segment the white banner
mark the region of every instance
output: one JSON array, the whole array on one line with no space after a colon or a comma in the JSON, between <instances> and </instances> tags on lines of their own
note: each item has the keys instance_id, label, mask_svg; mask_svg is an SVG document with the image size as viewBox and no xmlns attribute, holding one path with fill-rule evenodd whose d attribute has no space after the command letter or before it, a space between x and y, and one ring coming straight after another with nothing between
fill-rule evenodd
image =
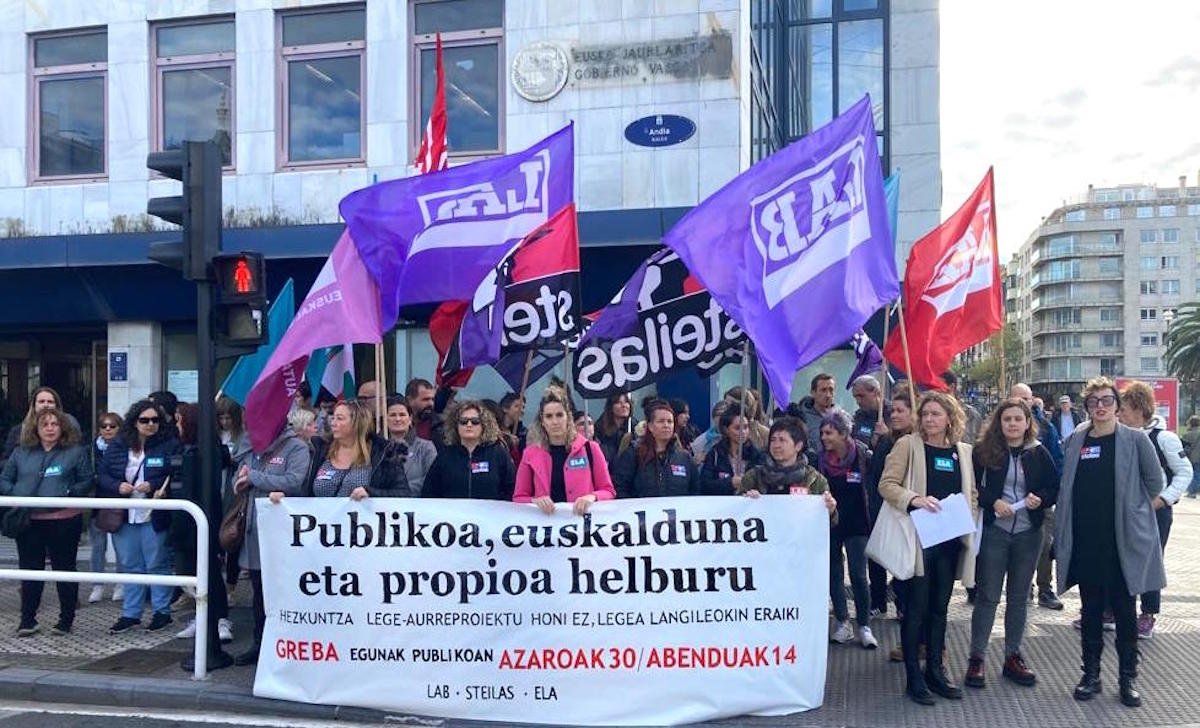
<instances>
[{"instance_id":1,"label":"white banner","mask_svg":"<svg viewBox=\"0 0 1200 728\"><path fill-rule=\"evenodd\" d=\"M599 502L582 518L563 505L550 517L530 505L464 500L410 500L286 499L276 507L263 498L256 502L267 619L254 690L257 696L304 702L359 706L433 716L562 724L676 724L748 714L781 715L820 707L823 698L827 651L828 515L819 496L769 496L761 498L700 497Z\"/></svg>"}]
</instances>

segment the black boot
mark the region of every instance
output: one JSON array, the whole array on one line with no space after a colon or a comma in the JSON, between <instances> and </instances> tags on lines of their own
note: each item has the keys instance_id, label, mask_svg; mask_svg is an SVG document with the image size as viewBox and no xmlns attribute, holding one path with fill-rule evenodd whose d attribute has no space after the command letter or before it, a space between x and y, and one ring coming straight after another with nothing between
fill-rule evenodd
<instances>
[{"instance_id":1,"label":"black boot","mask_svg":"<svg viewBox=\"0 0 1200 728\"><path fill-rule=\"evenodd\" d=\"M1101 643L1100 648L1084 644L1083 649L1083 663L1082 667L1083 675L1074 690L1074 698L1079 701L1087 701L1102 691L1100 679L1100 655Z\"/></svg>"},{"instance_id":2,"label":"black boot","mask_svg":"<svg viewBox=\"0 0 1200 728\"><path fill-rule=\"evenodd\" d=\"M1140 707L1142 701L1140 693L1134 686L1134 677L1121 675L1119 679L1119 685L1120 699L1121 703L1127 707Z\"/></svg>"},{"instance_id":3,"label":"black boot","mask_svg":"<svg viewBox=\"0 0 1200 728\"><path fill-rule=\"evenodd\" d=\"M912 701L924 706L931 706L937 704L927 685L925 680L919 668L911 665L906 665L907 681L906 694Z\"/></svg>"},{"instance_id":4,"label":"black boot","mask_svg":"<svg viewBox=\"0 0 1200 728\"><path fill-rule=\"evenodd\" d=\"M940 662L927 661L924 678L930 690L943 698L953 700L959 700L963 698L962 689L952 683Z\"/></svg>"},{"instance_id":5,"label":"black boot","mask_svg":"<svg viewBox=\"0 0 1200 728\"><path fill-rule=\"evenodd\" d=\"M1140 693L1133 684L1137 674L1138 654L1136 644L1131 647L1126 645L1118 645L1122 648L1118 651L1119 673L1119 695L1121 703L1127 707L1140 707L1142 701Z\"/></svg>"}]
</instances>

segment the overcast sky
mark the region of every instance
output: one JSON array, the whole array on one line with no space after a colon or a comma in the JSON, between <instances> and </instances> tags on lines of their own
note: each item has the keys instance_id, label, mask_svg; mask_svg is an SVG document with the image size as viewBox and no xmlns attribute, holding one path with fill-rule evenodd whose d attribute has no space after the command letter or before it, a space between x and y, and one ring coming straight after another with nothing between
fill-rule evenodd
<instances>
[{"instance_id":1,"label":"overcast sky","mask_svg":"<svg viewBox=\"0 0 1200 728\"><path fill-rule=\"evenodd\" d=\"M941 136L943 183L943 218L955 212L991 165L995 166L998 236L1002 261L1007 261L1044 217L1066 200L1085 194L1088 184L1152 183L1174 187L1185 173L1192 187L1200 182L1200 0L1007 0L1003 2L941 0Z\"/></svg>"}]
</instances>

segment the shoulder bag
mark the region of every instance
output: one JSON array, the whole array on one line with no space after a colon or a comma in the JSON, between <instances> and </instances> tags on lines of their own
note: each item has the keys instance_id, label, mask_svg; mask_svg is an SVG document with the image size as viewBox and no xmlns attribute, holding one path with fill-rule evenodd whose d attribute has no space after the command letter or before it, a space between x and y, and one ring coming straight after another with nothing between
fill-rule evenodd
<instances>
[{"instance_id":1,"label":"shoulder bag","mask_svg":"<svg viewBox=\"0 0 1200 728\"><path fill-rule=\"evenodd\" d=\"M911 517L885 501L876 520L866 547L866 556L884 568L896 578L902 580L910 579L915 575L917 538ZM910 444L907 480L911 491L913 472L913 450Z\"/></svg>"}]
</instances>

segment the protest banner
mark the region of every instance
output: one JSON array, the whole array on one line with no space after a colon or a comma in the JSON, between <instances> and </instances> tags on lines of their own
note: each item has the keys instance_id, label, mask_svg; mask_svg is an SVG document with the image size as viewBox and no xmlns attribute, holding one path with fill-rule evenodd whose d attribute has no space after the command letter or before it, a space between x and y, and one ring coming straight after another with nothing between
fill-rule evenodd
<instances>
[{"instance_id":1,"label":"protest banner","mask_svg":"<svg viewBox=\"0 0 1200 728\"><path fill-rule=\"evenodd\" d=\"M435 716L510 721L604 725L676 724L748 714L781 715L818 707L823 699L827 651L828 513L817 496L767 496L759 499L704 497L597 502L582 518L563 505L551 516L530 505L463 500L287 498L277 506L262 498L256 503L267 619L254 690L256 696L314 703L349 705Z\"/></svg>"}]
</instances>

